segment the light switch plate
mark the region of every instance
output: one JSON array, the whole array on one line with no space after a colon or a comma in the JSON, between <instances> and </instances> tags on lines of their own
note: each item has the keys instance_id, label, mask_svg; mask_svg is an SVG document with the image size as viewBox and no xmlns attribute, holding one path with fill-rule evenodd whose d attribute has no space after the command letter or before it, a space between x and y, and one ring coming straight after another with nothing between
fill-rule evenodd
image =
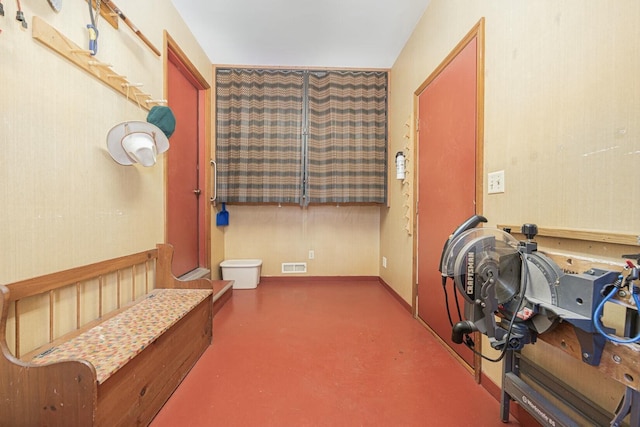
<instances>
[{"instance_id":1,"label":"light switch plate","mask_svg":"<svg viewBox=\"0 0 640 427\"><path fill-rule=\"evenodd\" d=\"M505 177L504 170L499 171L488 173L488 194L505 193Z\"/></svg>"}]
</instances>

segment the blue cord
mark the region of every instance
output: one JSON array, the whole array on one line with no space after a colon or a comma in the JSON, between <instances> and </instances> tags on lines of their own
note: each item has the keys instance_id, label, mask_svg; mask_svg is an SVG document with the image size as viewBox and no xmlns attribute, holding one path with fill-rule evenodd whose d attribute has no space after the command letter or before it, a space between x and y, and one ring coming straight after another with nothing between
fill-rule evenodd
<instances>
[{"instance_id":1,"label":"blue cord","mask_svg":"<svg viewBox=\"0 0 640 427\"><path fill-rule=\"evenodd\" d=\"M92 2L88 1L89 12L91 23L86 26L89 32L89 50L94 57L97 53L98 47L98 37L99 35L96 22L96 18L94 18ZM97 4L97 16L100 17L100 1Z\"/></svg>"},{"instance_id":2,"label":"blue cord","mask_svg":"<svg viewBox=\"0 0 640 427\"><path fill-rule=\"evenodd\" d=\"M97 54L98 46L98 31L96 27L88 23L87 28L89 32L89 52L90 50L92 56L95 56Z\"/></svg>"},{"instance_id":3,"label":"blue cord","mask_svg":"<svg viewBox=\"0 0 640 427\"><path fill-rule=\"evenodd\" d=\"M594 326L599 333L612 342L624 344L634 343L640 340L640 333L633 338L624 339L613 335L610 335L604 331L601 319L603 312L604 305L608 301L618 292L618 288L614 287L611 291L599 304L594 312L593 318ZM638 296L639 289L632 285L632 295L637 307L640 308L640 299Z\"/></svg>"}]
</instances>

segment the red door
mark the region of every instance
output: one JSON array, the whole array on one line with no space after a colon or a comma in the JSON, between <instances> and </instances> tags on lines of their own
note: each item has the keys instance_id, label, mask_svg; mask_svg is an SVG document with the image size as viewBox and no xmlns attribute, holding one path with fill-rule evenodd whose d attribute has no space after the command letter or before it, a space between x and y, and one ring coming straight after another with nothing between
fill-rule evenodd
<instances>
[{"instance_id":1,"label":"red door","mask_svg":"<svg viewBox=\"0 0 640 427\"><path fill-rule=\"evenodd\" d=\"M477 38L473 38L418 95L418 176L418 316L462 357L470 366L474 366L473 353L465 346L452 343L451 338L452 329L448 320L439 270L439 263L443 246L448 237L457 226L476 212L475 194L476 182L476 132L477 110L476 62ZM448 288L453 323L459 321L450 282ZM460 308L464 307L460 296Z\"/></svg>"},{"instance_id":2,"label":"red door","mask_svg":"<svg viewBox=\"0 0 640 427\"><path fill-rule=\"evenodd\" d=\"M167 207L167 242L174 246L173 273L179 276L199 267L200 234L199 229L199 175L198 171L199 149L199 91L192 81L178 58L169 51L167 64L168 102L176 117L176 129L170 140L170 148L168 152Z\"/></svg>"}]
</instances>

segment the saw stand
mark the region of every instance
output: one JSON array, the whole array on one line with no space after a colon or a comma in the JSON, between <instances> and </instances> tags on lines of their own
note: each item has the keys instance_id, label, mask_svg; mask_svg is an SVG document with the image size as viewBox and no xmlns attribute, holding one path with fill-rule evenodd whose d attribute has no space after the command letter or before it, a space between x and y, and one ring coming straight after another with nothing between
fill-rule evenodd
<instances>
[{"instance_id":1,"label":"saw stand","mask_svg":"<svg viewBox=\"0 0 640 427\"><path fill-rule=\"evenodd\" d=\"M640 391L627 387L621 402L612 419L610 414L586 398L557 380L550 374L535 367L523 357L519 351L508 351L504 359L501 398L501 420L506 424L509 420L510 404L512 400L517 402L543 426L561 427L581 427L587 421L589 425L619 427L623 425L622 421L629 415L629 426L634 427L640 426ZM550 399L537 390L544 390L557 401L568 410L563 410ZM521 373L537 384L537 388L533 387L521 378ZM576 414L582 421L578 422L568 414Z\"/></svg>"}]
</instances>

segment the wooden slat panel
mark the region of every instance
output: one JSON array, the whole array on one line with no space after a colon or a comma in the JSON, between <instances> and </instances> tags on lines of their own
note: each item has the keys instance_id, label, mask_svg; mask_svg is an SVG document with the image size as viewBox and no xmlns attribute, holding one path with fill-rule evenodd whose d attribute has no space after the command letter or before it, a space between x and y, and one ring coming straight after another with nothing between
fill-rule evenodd
<instances>
[{"instance_id":1,"label":"wooden slat panel","mask_svg":"<svg viewBox=\"0 0 640 427\"><path fill-rule=\"evenodd\" d=\"M49 342L53 341L54 333L54 291L50 289L49 294L49 327L48 340Z\"/></svg>"},{"instance_id":2,"label":"wooden slat panel","mask_svg":"<svg viewBox=\"0 0 640 427\"><path fill-rule=\"evenodd\" d=\"M117 303L116 305L118 309L121 307L121 272L119 269L117 272L117 291L116 295Z\"/></svg>"},{"instance_id":3,"label":"wooden slat panel","mask_svg":"<svg viewBox=\"0 0 640 427\"><path fill-rule=\"evenodd\" d=\"M27 297L43 293L53 289L61 288L79 281L82 282L120 269L127 268L135 264L143 263L147 260L157 258L157 249L152 249L134 254L92 264L46 275L17 282L6 285L10 291L10 301L15 301Z\"/></svg>"},{"instance_id":4,"label":"wooden slat panel","mask_svg":"<svg viewBox=\"0 0 640 427\"><path fill-rule=\"evenodd\" d=\"M104 280L104 276L99 276L99 293L98 302L99 306L98 309L99 317L103 317L103 292Z\"/></svg>"},{"instance_id":5,"label":"wooden slat panel","mask_svg":"<svg viewBox=\"0 0 640 427\"><path fill-rule=\"evenodd\" d=\"M149 270L150 268L148 260L146 263L145 261L145 293L148 293L149 291Z\"/></svg>"},{"instance_id":6,"label":"wooden slat panel","mask_svg":"<svg viewBox=\"0 0 640 427\"><path fill-rule=\"evenodd\" d=\"M583 230L546 227L538 227L538 236L551 237L589 241L621 244L625 245L640 246L640 235L634 234L615 233L606 231ZM509 228L513 234L520 234L521 225L496 225L500 229Z\"/></svg>"},{"instance_id":7,"label":"wooden slat panel","mask_svg":"<svg viewBox=\"0 0 640 427\"><path fill-rule=\"evenodd\" d=\"M602 372L606 375L627 386L636 390L640 390L640 349L640 345L633 344L621 345L617 345L607 342L605 345L599 367L592 367ZM574 331L574 327L567 323L561 323L551 331L540 335L539 339L565 352L578 360L582 360L581 346ZM589 369L587 364L584 369Z\"/></svg>"},{"instance_id":8,"label":"wooden slat panel","mask_svg":"<svg viewBox=\"0 0 640 427\"><path fill-rule=\"evenodd\" d=\"M17 358L19 358L21 353L20 340L20 312L19 305L20 307L19 301L15 301L14 307L15 325L15 353ZM11 301L7 296L7 305Z\"/></svg>"},{"instance_id":9,"label":"wooden slat panel","mask_svg":"<svg viewBox=\"0 0 640 427\"><path fill-rule=\"evenodd\" d=\"M136 265L132 266L132 273L131 292L131 300L135 300L136 292Z\"/></svg>"},{"instance_id":10,"label":"wooden slat panel","mask_svg":"<svg viewBox=\"0 0 640 427\"><path fill-rule=\"evenodd\" d=\"M76 285L76 329L79 329L81 325L81 285L79 281Z\"/></svg>"},{"instance_id":11,"label":"wooden slat panel","mask_svg":"<svg viewBox=\"0 0 640 427\"><path fill-rule=\"evenodd\" d=\"M591 259L575 255L567 254L545 250L542 252L557 264L564 272L575 273L582 273L591 269L596 268L618 271L622 271L624 264L623 260L617 263Z\"/></svg>"}]
</instances>

